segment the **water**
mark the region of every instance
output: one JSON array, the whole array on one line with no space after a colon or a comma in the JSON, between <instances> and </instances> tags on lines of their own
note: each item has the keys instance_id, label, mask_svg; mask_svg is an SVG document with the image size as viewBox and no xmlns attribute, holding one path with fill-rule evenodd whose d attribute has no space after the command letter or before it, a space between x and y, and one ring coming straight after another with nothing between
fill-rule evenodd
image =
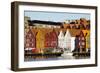
<instances>
[{"instance_id":1,"label":"water","mask_svg":"<svg viewBox=\"0 0 100 73\"><path fill-rule=\"evenodd\" d=\"M40 57L35 59L33 58L25 58L26 63L28 61L45 61L58 60L64 60L77 59L86 59L91 57L82 57L72 56L72 53L63 53L61 56L57 57L46 57L48 58L44 57Z\"/></svg>"}]
</instances>

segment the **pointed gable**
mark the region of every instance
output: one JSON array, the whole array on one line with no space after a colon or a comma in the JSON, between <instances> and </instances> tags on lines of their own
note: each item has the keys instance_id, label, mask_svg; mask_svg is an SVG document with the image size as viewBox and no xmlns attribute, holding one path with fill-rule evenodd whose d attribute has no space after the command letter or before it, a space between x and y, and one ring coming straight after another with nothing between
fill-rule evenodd
<instances>
[{"instance_id":1,"label":"pointed gable","mask_svg":"<svg viewBox=\"0 0 100 73\"><path fill-rule=\"evenodd\" d=\"M45 36L45 40L44 44L45 42L45 47L48 48L54 48L55 47L56 49L58 41L58 37L55 30L53 28L52 31L46 33Z\"/></svg>"},{"instance_id":2,"label":"pointed gable","mask_svg":"<svg viewBox=\"0 0 100 73\"><path fill-rule=\"evenodd\" d=\"M36 41L34 40L36 40L34 32L33 33L31 29L28 29L30 30L26 33L25 38L25 48L35 48L36 47L35 43L36 45Z\"/></svg>"},{"instance_id":3,"label":"pointed gable","mask_svg":"<svg viewBox=\"0 0 100 73\"><path fill-rule=\"evenodd\" d=\"M36 40L36 48L37 48L41 51L43 48L44 50L44 34L42 30L38 29L37 31Z\"/></svg>"},{"instance_id":4,"label":"pointed gable","mask_svg":"<svg viewBox=\"0 0 100 73\"><path fill-rule=\"evenodd\" d=\"M82 30L85 36L86 40L86 49L87 51L90 47L90 31L88 30Z\"/></svg>"},{"instance_id":5,"label":"pointed gable","mask_svg":"<svg viewBox=\"0 0 100 73\"><path fill-rule=\"evenodd\" d=\"M34 31L33 33L31 29L29 29L29 31L27 33L26 37L32 36L30 37L35 37Z\"/></svg>"},{"instance_id":6,"label":"pointed gable","mask_svg":"<svg viewBox=\"0 0 100 73\"><path fill-rule=\"evenodd\" d=\"M61 30L58 36L58 38L64 38L64 35L62 30Z\"/></svg>"},{"instance_id":7,"label":"pointed gable","mask_svg":"<svg viewBox=\"0 0 100 73\"><path fill-rule=\"evenodd\" d=\"M69 31L70 30L67 30L65 36L65 38L71 37L71 35Z\"/></svg>"},{"instance_id":8,"label":"pointed gable","mask_svg":"<svg viewBox=\"0 0 100 73\"><path fill-rule=\"evenodd\" d=\"M57 39L57 35L55 30L53 29L51 33L50 31L50 34L51 38Z\"/></svg>"},{"instance_id":9,"label":"pointed gable","mask_svg":"<svg viewBox=\"0 0 100 73\"><path fill-rule=\"evenodd\" d=\"M82 30L80 32L80 37L85 37L85 36Z\"/></svg>"},{"instance_id":10,"label":"pointed gable","mask_svg":"<svg viewBox=\"0 0 100 73\"><path fill-rule=\"evenodd\" d=\"M44 40L44 35L43 30L39 29L38 28L36 38L39 40Z\"/></svg>"}]
</instances>

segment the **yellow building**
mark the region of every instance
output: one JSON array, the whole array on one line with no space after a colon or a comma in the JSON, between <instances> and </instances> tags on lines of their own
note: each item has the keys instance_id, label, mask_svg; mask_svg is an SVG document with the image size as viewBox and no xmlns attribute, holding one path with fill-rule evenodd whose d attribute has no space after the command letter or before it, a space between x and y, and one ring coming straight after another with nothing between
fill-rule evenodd
<instances>
[{"instance_id":1,"label":"yellow building","mask_svg":"<svg viewBox=\"0 0 100 73\"><path fill-rule=\"evenodd\" d=\"M88 33L86 37L86 48L90 48L90 31L88 31Z\"/></svg>"},{"instance_id":2,"label":"yellow building","mask_svg":"<svg viewBox=\"0 0 100 73\"><path fill-rule=\"evenodd\" d=\"M90 30L83 30L84 36L85 34L86 36L86 48L87 50L90 49ZM87 34L88 35L86 35L86 34Z\"/></svg>"},{"instance_id":3,"label":"yellow building","mask_svg":"<svg viewBox=\"0 0 100 73\"><path fill-rule=\"evenodd\" d=\"M38 31L37 29L36 41L36 47L39 51L39 53L43 53L44 45L44 35L43 31L39 29Z\"/></svg>"}]
</instances>

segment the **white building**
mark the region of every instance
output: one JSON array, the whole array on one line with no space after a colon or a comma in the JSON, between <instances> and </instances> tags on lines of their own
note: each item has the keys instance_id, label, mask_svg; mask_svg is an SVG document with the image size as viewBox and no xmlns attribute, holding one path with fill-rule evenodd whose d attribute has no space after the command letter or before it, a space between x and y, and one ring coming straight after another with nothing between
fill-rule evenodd
<instances>
[{"instance_id":1,"label":"white building","mask_svg":"<svg viewBox=\"0 0 100 73\"><path fill-rule=\"evenodd\" d=\"M71 35L69 31L70 30L67 30L65 35L64 38L64 47L67 52L71 52Z\"/></svg>"},{"instance_id":2,"label":"white building","mask_svg":"<svg viewBox=\"0 0 100 73\"><path fill-rule=\"evenodd\" d=\"M75 37L72 36L71 39L71 53L75 48Z\"/></svg>"},{"instance_id":3,"label":"white building","mask_svg":"<svg viewBox=\"0 0 100 73\"><path fill-rule=\"evenodd\" d=\"M64 48L64 36L63 31L60 31L59 35L58 36L58 47L60 48Z\"/></svg>"},{"instance_id":4,"label":"white building","mask_svg":"<svg viewBox=\"0 0 100 73\"><path fill-rule=\"evenodd\" d=\"M64 36L63 30L62 32L61 30L60 33L58 37L58 46L59 48L63 48L64 52L67 53L71 53L75 48L75 35L71 34L71 31L69 30L67 30Z\"/></svg>"}]
</instances>

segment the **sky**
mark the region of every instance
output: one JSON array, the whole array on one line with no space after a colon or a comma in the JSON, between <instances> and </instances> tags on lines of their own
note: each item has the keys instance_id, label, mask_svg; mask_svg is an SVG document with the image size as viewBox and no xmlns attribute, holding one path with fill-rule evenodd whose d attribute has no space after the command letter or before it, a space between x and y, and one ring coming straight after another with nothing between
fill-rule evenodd
<instances>
[{"instance_id":1,"label":"sky","mask_svg":"<svg viewBox=\"0 0 100 73\"><path fill-rule=\"evenodd\" d=\"M89 20L90 18L90 14L82 13L75 13L61 12L50 12L44 11L46 12L42 11L24 11L24 16L26 16L30 17L31 20L38 20L49 21L60 22L64 22L66 20L73 20L83 18L85 18Z\"/></svg>"}]
</instances>

